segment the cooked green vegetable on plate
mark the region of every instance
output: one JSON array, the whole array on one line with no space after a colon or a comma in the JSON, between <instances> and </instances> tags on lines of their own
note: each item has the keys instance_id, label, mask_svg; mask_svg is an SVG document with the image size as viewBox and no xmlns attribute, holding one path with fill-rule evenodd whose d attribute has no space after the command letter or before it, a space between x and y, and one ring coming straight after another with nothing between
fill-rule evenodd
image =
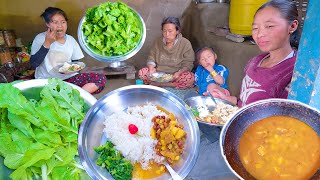
<instances>
[{"instance_id":1,"label":"cooked green vegetable on plate","mask_svg":"<svg viewBox=\"0 0 320 180\"><path fill-rule=\"evenodd\" d=\"M101 166L107 169L114 179L119 180L130 180L132 177L133 166L130 161L125 159L118 150L114 148L114 146L111 141L107 141L105 144L95 148L93 149L99 154L99 158L96 160L97 165Z\"/></svg>"}]
</instances>

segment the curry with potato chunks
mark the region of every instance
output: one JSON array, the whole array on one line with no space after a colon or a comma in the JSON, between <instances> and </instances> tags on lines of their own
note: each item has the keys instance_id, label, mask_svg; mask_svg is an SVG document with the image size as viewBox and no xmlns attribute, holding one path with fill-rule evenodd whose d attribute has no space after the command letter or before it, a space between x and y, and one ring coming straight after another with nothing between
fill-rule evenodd
<instances>
[{"instance_id":1,"label":"curry with potato chunks","mask_svg":"<svg viewBox=\"0 0 320 180\"><path fill-rule=\"evenodd\" d=\"M239 149L240 160L248 172L253 176L258 179L307 179L313 176L320 167L320 138L318 135L310 126L299 120L288 116L272 116L256 122L253 125L249 126L240 138Z\"/></svg>"},{"instance_id":2,"label":"curry with potato chunks","mask_svg":"<svg viewBox=\"0 0 320 180\"><path fill-rule=\"evenodd\" d=\"M157 106L157 109L165 113L165 115L157 115L152 118L152 122L153 126L150 131L151 138L158 141L155 147L156 154L164 158L168 163L173 164L177 163L179 161L184 150L185 142L187 137L187 133L183 129L183 125L179 123L176 117L172 113L161 107ZM166 168L163 164L152 161L148 164L148 169L143 169L139 163L134 164L132 175L133 179L150 179L155 178L160 176L166 172Z\"/></svg>"},{"instance_id":3,"label":"curry with potato chunks","mask_svg":"<svg viewBox=\"0 0 320 180\"><path fill-rule=\"evenodd\" d=\"M177 122L173 115L174 114L169 114L169 116L155 116L151 121L155 124L154 125L151 131L151 136L157 138L158 142L155 148L157 154L166 158L167 161L171 164L178 161L184 149L184 145L186 138L186 134L184 130L183 131L183 126Z\"/></svg>"}]
</instances>

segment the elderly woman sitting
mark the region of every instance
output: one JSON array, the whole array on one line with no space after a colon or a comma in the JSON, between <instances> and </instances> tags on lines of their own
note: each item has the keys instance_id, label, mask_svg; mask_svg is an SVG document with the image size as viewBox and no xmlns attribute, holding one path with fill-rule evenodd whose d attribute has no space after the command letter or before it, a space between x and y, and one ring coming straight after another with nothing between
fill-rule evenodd
<instances>
[{"instance_id":1,"label":"elderly woman sitting","mask_svg":"<svg viewBox=\"0 0 320 180\"><path fill-rule=\"evenodd\" d=\"M183 89L190 88L194 86L194 75L191 71L193 64L195 56L190 41L183 37L181 33L181 28L180 23L178 18L174 17L168 17L163 20L162 24L162 37L158 38L154 44L147 61L147 67L142 68L139 72L139 78L143 80L145 85L147 84L164 87L172 87L176 89ZM164 72L169 74L173 74L173 79L171 82L163 83L159 83L150 81L150 75L156 72Z\"/></svg>"}]
</instances>

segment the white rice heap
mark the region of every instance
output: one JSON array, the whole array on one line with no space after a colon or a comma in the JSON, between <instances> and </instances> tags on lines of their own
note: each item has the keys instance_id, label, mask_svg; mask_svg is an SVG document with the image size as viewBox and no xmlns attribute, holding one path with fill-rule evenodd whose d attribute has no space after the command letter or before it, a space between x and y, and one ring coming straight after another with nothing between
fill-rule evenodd
<instances>
[{"instance_id":1,"label":"white rice heap","mask_svg":"<svg viewBox=\"0 0 320 180\"><path fill-rule=\"evenodd\" d=\"M134 164L138 162L140 163L143 169L148 169L148 164L150 160L154 160L155 162L160 163L164 158L156 154L155 150L155 145L157 144L157 140L153 140L150 134L151 129L153 125L152 120L153 116L162 115L167 116L163 111L158 110L156 106L148 103L148 104L140 106L128 107L127 112L119 111L107 117L104 123L105 125L104 132L110 141L114 144L116 149L120 151L125 158L129 160ZM138 128L138 135L134 134L130 134L128 128L129 124L135 124Z\"/></svg>"}]
</instances>

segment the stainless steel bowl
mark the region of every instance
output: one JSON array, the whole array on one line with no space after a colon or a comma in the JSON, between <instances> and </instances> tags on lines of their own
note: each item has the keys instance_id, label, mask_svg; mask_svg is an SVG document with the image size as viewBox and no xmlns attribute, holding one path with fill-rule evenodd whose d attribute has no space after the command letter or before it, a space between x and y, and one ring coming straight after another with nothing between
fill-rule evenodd
<instances>
[{"instance_id":1,"label":"stainless steel bowl","mask_svg":"<svg viewBox=\"0 0 320 180\"><path fill-rule=\"evenodd\" d=\"M14 88L15 87L21 90L22 94L28 99L34 99L39 100L40 98L40 93L44 86L48 84L48 80L46 79L34 79L32 80L24 81L14 84ZM84 99L85 105L84 110L87 111L96 103L97 99L92 95L78 86L65 82L68 84L79 91L80 92L80 96ZM4 164L4 160L2 156L0 156L0 179L10 179L9 177L12 172L12 170L7 168ZM83 180L88 180L89 178L87 174L84 171L80 173L80 179Z\"/></svg>"},{"instance_id":2,"label":"stainless steel bowl","mask_svg":"<svg viewBox=\"0 0 320 180\"><path fill-rule=\"evenodd\" d=\"M127 66L127 63L123 61L117 61L119 62L114 62L109 64L108 67L112 69L114 71L119 71L119 72L124 70Z\"/></svg>"},{"instance_id":3,"label":"stainless steel bowl","mask_svg":"<svg viewBox=\"0 0 320 180\"><path fill-rule=\"evenodd\" d=\"M95 152L93 148L99 146L102 139L102 134L104 127L105 116L111 115L113 113L117 110L124 110L129 106L141 105L142 104L151 103L155 105L163 107L174 114L184 126L184 130L186 131L187 135L186 145L180 161L172 167L182 178L186 177L193 167L198 156L200 139L199 130L198 126L192 115L185 107L185 103L172 93L162 88L146 85L132 85L117 89L101 97L95 105L91 107L80 127L78 139L78 149L82 165L90 176L94 179L113 179L109 173L104 169L96 165L97 154ZM171 179L170 175L166 173L160 177L154 179Z\"/></svg>"},{"instance_id":4,"label":"stainless steel bowl","mask_svg":"<svg viewBox=\"0 0 320 180\"><path fill-rule=\"evenodd\" d=\"M139 21L140 27L140 31L141 36L135 48L125 54L121 55L113 56L104 56L93 51L86 41L86 37L84 35L82 30L82 26L85 21L85 15L82 17L79 23L78 30L77 32L78 36L79 43L83 50L90 56L100 61L112 63L111 62L123 61L128 59L135 55L142 47L145 41L146 35L146 28L145 23L143 19L139 13L132 8L130 6L130 9L134 12L137 17Z\"/></svg>"},{"instance_id":5,"label":"stainless steel bowl","mask_svg":"<svg viewBox=\"0 0 320 180\"><path fill-rule=\"evenodd\" d=\"M313 108L303 103L297 101L284 99L268 99L266 100L261 100L244 107L239 110L233 117L223 128L220 137L220 144L222 156L223 156L226 163L230 169L238 178L243 179L254 179L246 170L242 164L239 157L238 149L240 138L245 130L253 123L267 117L277 115L290 116L300 120L307 124L315 130L320 137L320 114L319 110ZM317 172L311 179L320 179L320 169Z\"/></svg>"},{"instance_id":6,"label":"stainless steel bowl","mask_svg":"<svg viewBox=\"0 0 320 180\"><path fill-rule=\"evenodd\" d=\"M212 99L210 96L199 96L201 95L197 96L190 97L184 100L189 107L190 108L196 108L198 106L203 105L207 107L210 112L214 110L216 108L216 104ZM199 120L197 120L199 123L211 126L216 126L221 127L224 125L222 124L216 124L203 121ZM230 102L217 98L214 98L217 103L220 102L227 104L232 105Z\"/></svg>"},{"instance_id":7,"label":"stainless steel bowl","mask_svg":"<svg viewBox=\"0 0 320 180\"><path fill-rule=\"evenodd\" d=\"M46 79L33 79L31 80L23 81L13 85L15 86L15 87L21 90L23 95L28 99L36 99L36 100L40 99L40 93L44 86L48 84L48 80ZM80 93L80 95L83 99L84 97L85 107L85 111L88 111L92 105L93 106L96 103L97 99L92 95L80 87L70 83L66 82L64 83L66 83L73 87L73 88L78 90Z\"/></svg>"}]
</instances>

